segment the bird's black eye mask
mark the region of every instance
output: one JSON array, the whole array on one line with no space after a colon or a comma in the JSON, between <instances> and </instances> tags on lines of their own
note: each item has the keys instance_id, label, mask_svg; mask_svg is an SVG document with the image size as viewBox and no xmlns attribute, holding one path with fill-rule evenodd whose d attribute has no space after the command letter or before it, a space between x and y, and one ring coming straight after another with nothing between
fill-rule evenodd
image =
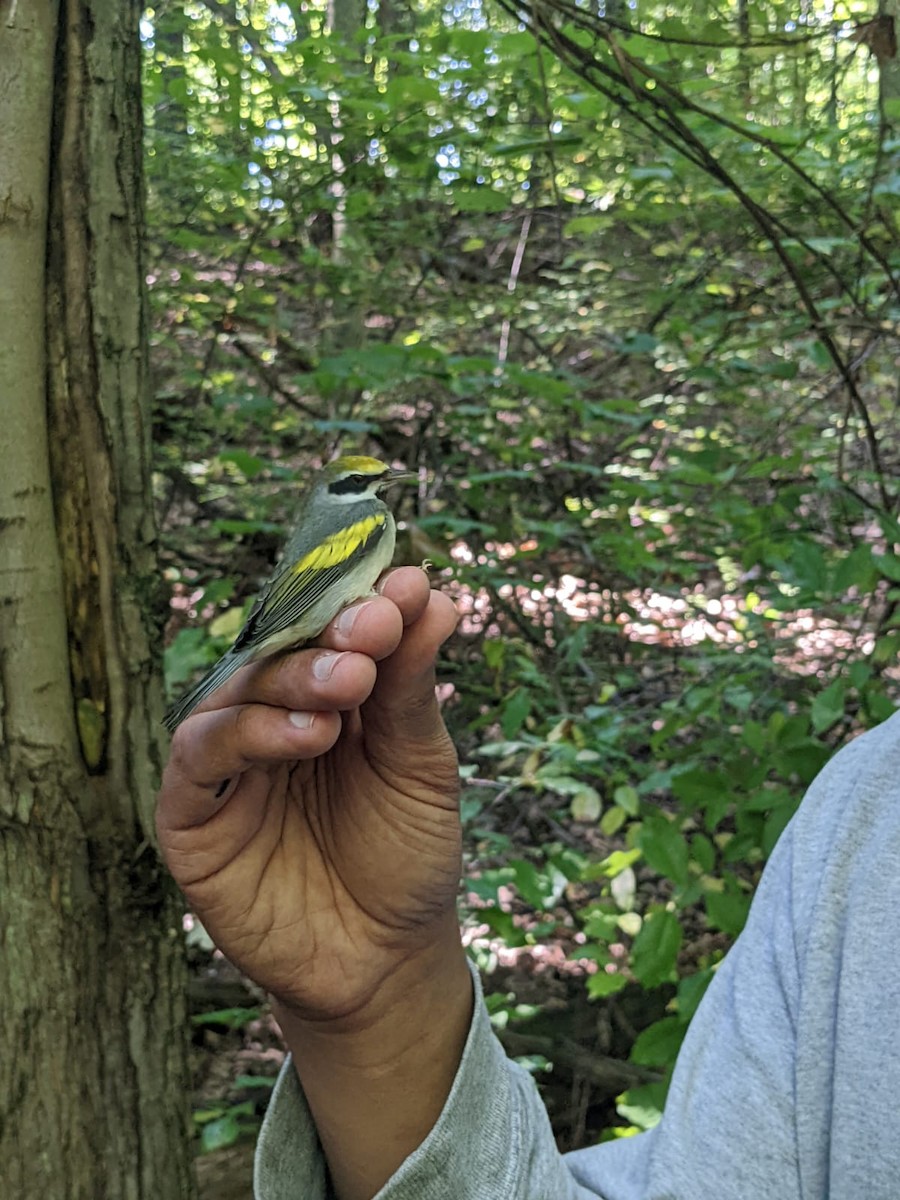
<instances>
[{"instance_id":1,"label":"bird's black eye mask","mask_svg":"<svg viewBox=\"0 0 900 1200\"><path fill-rule=\"evenodd\" d=\"M337 495L360 492L371 483L373 479L378 477L359 474L353 474L331 482L328 486L328 490L330 494Z\"/></svg>"}]
</instances>

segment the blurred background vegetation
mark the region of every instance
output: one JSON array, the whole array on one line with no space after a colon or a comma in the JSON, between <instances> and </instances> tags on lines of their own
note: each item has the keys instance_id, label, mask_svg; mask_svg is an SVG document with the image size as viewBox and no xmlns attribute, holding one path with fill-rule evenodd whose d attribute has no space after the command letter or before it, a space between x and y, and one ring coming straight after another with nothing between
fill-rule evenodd
<instances>
[{"instance_id":1,"label":"blurred background vegetation","mask_svg":"<svg viewBox=\"0 0 900 1200\"><path fill-rule=\"evenodd\" d=\"M838 744L894 711L900 641L897 484L900 383L900 77L891 2L696 0L678 7L659 1L359 0L209 0L160 4L143 20L150 277L154 322L156 484L172 609L165 663L173 693L224 650L276 555L299 483L336 452L364 451L418 470L419 485L400 498L400 562L432 561L432 579L458 598L463 620L440 669L446 718L461 752L467 844L461 916L501 1037L537 1073L563 1149L653 1125L684 1030L716 966L741 928L764 862L811 780ZM275 1064L254 998L236 1003L195 927L198 990L213 975L226 1000L197 1013L198 1051L231 1047L227 1067L206 1072L197 1117L205 1149L225 1145L254 1125Z\"/></svg>"}]
</instances>

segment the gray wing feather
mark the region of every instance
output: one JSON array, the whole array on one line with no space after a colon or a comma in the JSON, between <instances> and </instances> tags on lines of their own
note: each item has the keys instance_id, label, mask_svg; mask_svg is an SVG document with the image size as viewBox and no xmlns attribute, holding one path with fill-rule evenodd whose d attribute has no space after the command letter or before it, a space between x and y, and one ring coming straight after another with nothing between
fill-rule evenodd
<instances>
[{"instance_id":1,"label":"gray wing feather","mask_svg":"<svg viewBox=\"0 0 900 1200\"><path fill-rule=\"evenodd\" d=\"M260 643L297 625L303 617L340 578L351 571L358 562L373 551L386 532L386 522L375 526L369 536L350 556L334 566L314 571L309 570L294 574L289 565L272 579L255 603L232 648L235 652L245 647L251 642Z\"/></svg>"}]
</instances>

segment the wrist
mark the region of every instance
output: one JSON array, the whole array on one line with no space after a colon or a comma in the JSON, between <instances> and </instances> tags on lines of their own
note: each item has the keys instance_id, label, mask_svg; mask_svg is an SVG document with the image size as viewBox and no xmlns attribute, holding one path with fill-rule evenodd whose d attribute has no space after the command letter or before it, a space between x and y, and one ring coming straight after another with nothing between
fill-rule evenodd
<instances>
[{"instance_id":1,"label":"wrist","mask_svg":"<svg viewBox=\"0 0 900 1200\"><path fill-rule=\"evenodd\" d=\"M369 1200L430 1133L442 1111L457 1072L471 1024L473 1001L472 980L454 921L451 939L442 939L426 953L404 960L364 1008L337 1021L313 1021L284 1006L275 1006L329 1166L333 1187L340 1200Z\"/></svg>"},{"instance_id":2,"label":"wrist","mask_svg":"<svg viewBox=\"0 0 900 1200\"><path fill-rule=\"evenodd\" d=\"M455 916L449 913L441 928L425 947L398 956L396 962L361 1002L332 1016L312 1016L304 1009L296 1007L286 998L273 997L273 1007L288 1046L295 1055L305 1060L322 1054L355 1070L379 1069L381 1059L391 1060L419 1041L423 1027L434 1025L436 1016L456 1008L467 1008L467 1019L471 1017L471 979Z\"/></svg>"}]
</instances>

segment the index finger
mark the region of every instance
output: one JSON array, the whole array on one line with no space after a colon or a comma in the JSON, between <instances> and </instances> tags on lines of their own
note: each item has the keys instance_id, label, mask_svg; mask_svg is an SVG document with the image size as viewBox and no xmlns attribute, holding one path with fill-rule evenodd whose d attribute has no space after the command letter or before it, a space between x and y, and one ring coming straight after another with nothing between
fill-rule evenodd
<instances>
[{"instance_id":1,"label":"index finger","mask_svg":"<svg viewBox=\"0 0 900 1200\"><path fill-rule=\"evenodd\" d=\"M253 767L274 767L316 757L331 748L341 732L341 718L338 712L294 712L253 703L194 715L176 730L158 798L156 817L159 831L191 828L209 821L226 805L242 775Z\"/></svg>"}]
</instances>

